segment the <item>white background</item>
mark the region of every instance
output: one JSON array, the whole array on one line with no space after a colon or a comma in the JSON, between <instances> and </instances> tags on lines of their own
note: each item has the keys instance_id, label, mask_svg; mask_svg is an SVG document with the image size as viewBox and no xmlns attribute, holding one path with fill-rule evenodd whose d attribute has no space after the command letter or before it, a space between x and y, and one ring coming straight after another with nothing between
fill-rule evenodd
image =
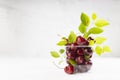
<instances>
[{"instance_id":1,"label":"white background","mask_svg":"<svg viewBox=\"0 0 120 80\"><path fill-rule=\"evenodd\" d=\"M120 0L0 0L0 80L105 80L120 80L120 75L119 77L120 72L119 67L120 69L120 48L119 44L120 44L120 10ZM111 53L101 55L104 57L96 58L95 59L96 55L92 59L93 63L93 67L92 68L88 73L69 75L64 72L64 70L60 70L53 65L52 62L49 52L52 50L56 50L58 47L56 46L56 42L60 40L60 39L61 38L56 35L59 34L63 36L67 36L71 30L75 31L77 34L78 30L77 29L80 23L80 21L79 17L82 11L88 14L90 16L94 11L100 17L98 18L103 18L107 19L110 23L110 26L106 27L105 31L102 35L108 39L105 43L106 44L107 44L111 47L112 51Z\"/></svg>"},{"instance_id":2,"label":"white background","mask_svg":"<svg viewBox=\"0 0 120 80\"><path fill-rule=\"evenodd\" d=\"M112 53L103 55L104 56L114 56L119 57L120 55L120 46L119 48L120 40L120 35L119 37L120 31L120 0L0 0L0 57L34 57L45 58L49 58L49 52L56 49L56 43L60 38L56 35L59 34L63 36L69 34L69 31L73 30L74 31L78 32L78 30L77 29L80 23L79 17L81 12L84 12L90 15L94 12L101 18L105 18L106 19L110 22L110 26L105 28L105 32L101 35L107 37L108 41L104 44L108 44L112 49Z\"/></svg>"}]
</instances>

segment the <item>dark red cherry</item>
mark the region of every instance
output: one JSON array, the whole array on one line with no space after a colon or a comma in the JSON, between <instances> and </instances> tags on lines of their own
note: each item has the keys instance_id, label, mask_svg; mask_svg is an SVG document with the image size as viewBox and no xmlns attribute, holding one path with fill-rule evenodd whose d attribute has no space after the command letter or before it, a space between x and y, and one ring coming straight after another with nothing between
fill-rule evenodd
<instances>
[{"instance_id":1,"label":"dark red cherry","mask_svg":"<svg viewBox=\"0 0 120 80\"><path fill-rule=\"evenodd\" d=\"M87 41L83 42L83 44L84 45L88 46L90 44L88 43L90 42Z\"/></svg>"},{"instance_id":2,"label":"dark red cherry","mask_svg":"<svg viewBox=\"0 0 120 80\"><path fill-rule=\"evenodd\" d=\"M66 51L71 51L71 50L70 46L67 46L66 49Z\"/></svg>"},{"instance_id":3,"label":"dark red cherry","mask_svg":"<svg viewBox=\"0 0 120 80\"><path fill-rule=\"evenodd\" d=\"M92 62L90 61L86 61L85 63L87 70L91 70L90 69L92 65Z\"/></svg>"},{"instance_id":4,"label":"dark red cherry","mask_svg":"<svg viewBox=\"0 0 120 80\"><path fill-rule=\"evenodd\" d=\"M78 36L76 40L76 43L79 44L80 44L86 40L82 37L80 36Z\"/></svg>"},{"instance_id":5,"label":"dark red cherry","mask_svg":"<svg viewBox=\"0 0 120 80\"><path fill-rule=\"evenodd\" d=\"M76 43L79 45L88 45L89 43L86 39L80 36L78 36L76 40Z\"/></svg>"},{"instance_id":6,"label":"dark red cherry","mask_svg":"<svg viewBox=\"0 0 120 80\"><path fill-rule=\"evenodd\" d=\"M71 50L75 51L77 48L77 44L76 43L72 43L70 47L71 49Z\"/></svg>"},{"instance_id":7,"label":"dark red cherry","mask_svg":"<svg viewBox=\"0 0 120 80\"><path fill-rule=\"evenodd\" d=\"M80 55L84 55L83 49L81 48L77 50L77 54Z\"/></svg>"},{"instance_id":8,"label":"dark red cherry","mask_svg":"<svg viewBox=\"0 0 120 80\"><path fill-rule=\"evenodd\" d=\"M92 65L92 62L89 60L90 61L86 61L85 64L86 65Z\"/></svg>"},{"instance_id":9,"label":"dark red cherry","mask_svg":"<svg viewBox=\"0 0 120 80\"><path fill-rule=\"evenodd\" d=\"M83 56L80 56L75 59L75 60L77 64L81 64L85 61L84 60Z\"/></svg>"},{"instance_id":10,"label":"dark red cherry","mask_svg":"<svg viewBox=\"0 0 120 80\"><path fill-rule=\"evenodd\" d=\"M75 59L75 54L73 53L67 53L67 58L70 59Z\"/></svg>"},{"instance_id":11,"label":"dark red cherry","mask_svg":"<svg viewBox=\"0 0 120 80\"><path fill-rule=\"evenodd\" d=\"M67 74L73 74L74 72L74 67L70 65L69 65L65 67L64 70Z\"/></svg>"},{"instance_id":12,"label":"dark red cherry","mask_svg":"<svg viewBox=\"0 0 120 80\"><path fill-rule=\"evenodd\" d=\"M91 54L92 56L93 51L91 47L86 47L85 49L84 47L84 52L87 54Z\"/></svg>"},{"instance_id":13,"label":"dark red cherry","mask_svg":"<svg viewBox=\"0 0 120 80\"><path fill-rule=\"evenodd\" d=\"M78 36L76 40L77 44L80 44L81 42L81 36Z\"/></svg>"}]
</instances>

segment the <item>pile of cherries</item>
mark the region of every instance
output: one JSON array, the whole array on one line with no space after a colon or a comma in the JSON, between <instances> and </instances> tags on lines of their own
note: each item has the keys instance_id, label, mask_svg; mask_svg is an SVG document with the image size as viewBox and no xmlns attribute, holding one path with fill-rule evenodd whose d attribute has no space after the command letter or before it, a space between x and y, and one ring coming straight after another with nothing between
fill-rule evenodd
<instances>
[{"instance_id":1,"label":"pile of cherries","mask_svg":"<svg viewBox=\"0 0 120 80\"><path fill-rule=\"evenodd\" d=\"M86 39L80 36L79 35L76 39L76 42L69 44L66 45L66 52L67 58L66 59L68 66L65 67L64 70L66 73L71 74L76 73L80 73L87 72L89 69L90 71L90 69L92 65L92 63L90 59L91 59L93 51L91 47L89 45L89 40L93 40L90 36L86 41ZM73 65L70 63L70 59L71 60L75 62L75 65Z\"/></svg>"}]
</instances>

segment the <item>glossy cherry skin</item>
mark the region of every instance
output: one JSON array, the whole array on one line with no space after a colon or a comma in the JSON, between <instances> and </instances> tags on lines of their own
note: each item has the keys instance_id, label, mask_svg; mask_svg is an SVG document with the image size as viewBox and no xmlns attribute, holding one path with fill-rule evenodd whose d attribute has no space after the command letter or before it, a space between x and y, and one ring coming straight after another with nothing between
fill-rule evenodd
<instances>
[{"instance_id":1,"label":"glossy cherry skin","mask_svg":"<svg viewBox=\"0 0 120 80\"><path fill-rule=\"evenodd\" d=\"M70 65L69 65L65 67L64 70L67 74L73 74L74 72L74 67Z\"/></svg>"},{"instance_id":2,"label":"glossy cherry skin","mask_svg":"<svg viewBox=\"0 0 120 80\"><path fill-rule=\"evenodd\" d=\"M77 53L80 57L80 55L84 55L83 49L81 48L77 50Z\"/></svg>"},{"instance_id":3,"label":"glossy cherry skin","mask_svg":"<svg viewBox=\"0 0 120 80\"><path fill-rule=\"evenodd\" d=\"M75 60L78 65L83 63L84 61L84 60L83 56L80 56L75 59Z\"/></svg>"}]
</instances>

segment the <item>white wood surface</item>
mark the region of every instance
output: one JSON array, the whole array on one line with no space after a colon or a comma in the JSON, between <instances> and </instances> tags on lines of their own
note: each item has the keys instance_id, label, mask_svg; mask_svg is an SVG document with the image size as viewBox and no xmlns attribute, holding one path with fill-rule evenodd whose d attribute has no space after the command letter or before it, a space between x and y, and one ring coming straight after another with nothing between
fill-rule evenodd
<instances>
[{"instance_id":1,"label":"white wood surface","mask_svg":"<svg viewBox=\"0 0 120 80\"><path fill-rule=\"evenodd\" d=\"M120 80L120 58L97 58L93 59L93 64L94 62L92 69L87 73L80 73L72 75L67 75L69 74L64 73L64 71L55 67L52 63L50 59L31 58L1 58L0 61L0 80Z\"/></svg>"}]
</instances>

